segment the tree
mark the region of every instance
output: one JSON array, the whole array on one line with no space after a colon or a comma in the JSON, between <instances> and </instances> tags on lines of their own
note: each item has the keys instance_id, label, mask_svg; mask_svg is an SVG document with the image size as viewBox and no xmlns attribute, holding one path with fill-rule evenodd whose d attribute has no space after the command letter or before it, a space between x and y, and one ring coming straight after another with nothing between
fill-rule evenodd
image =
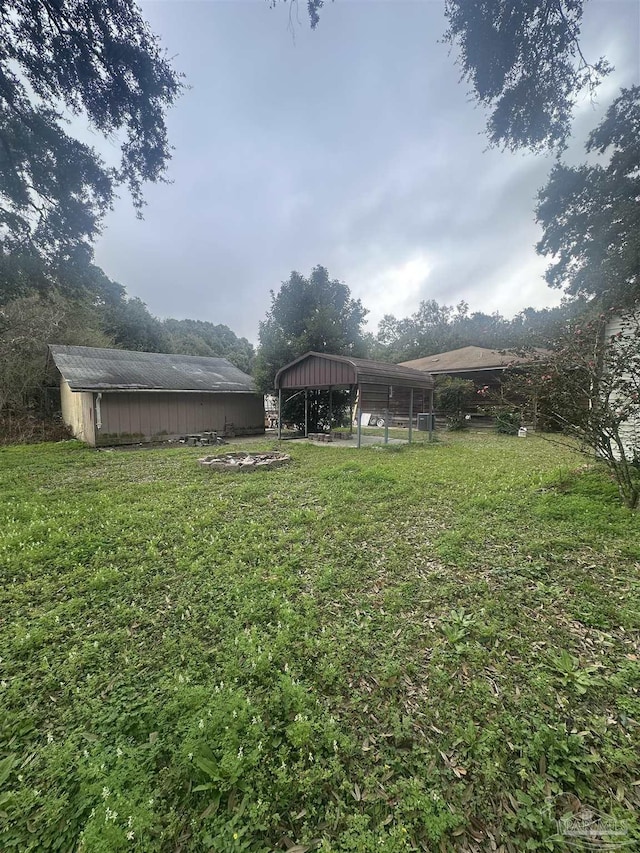
<instances>
[{"instance_id":1,"label":"tree","mask_svg":"<svg viewBox=\"0 0 640 853\"><path fill-rule=\"evenodd\" d=\"M449 26L444 39L458 46L463 77L471 83L473 96L482 104L493 109L486 127L491 143L514 149L524 147L536 150L565 146L571 129L572 110L578 93L586 89L593 94L602 77L612 69L602 57L592 65L584 56L579 42L584 0L522 0L506 3L502 0L446 0L445 11Z\"/></svg>"},{"instance_id":2,"label":"tree","mask_svg":"<svg viewBox=\"0 0 640 853\"><path fill-rule=\"evenodd\" d=\"M271 290L271 306L264 321L259 324L259 347L256 359L255 376L259 389L266 393L274 389L275 375L280 368L307 351L313 351L360 356L365 354L362 333L362 324L367 313L360 301L352 299L348 286L337 280L330 280L327 269L316 265L308 279L294 270L287 281L283 283L277 295Z\"/></svg>"},{"instance_id":3,"label":"tree","mask_svg":"<svg viewBox=\"0 0 640 853\"><path fill-rule=\"evenodd\" d=\"M608 306L619 304L634 305L640 292L640 85L622 91L608 110L603 121L590 135L586 147L587 152L606 155L605 162L577 167L558 164L552 170L548 184L540 191L536 215L545 232L537 247L540 254L551 255L556 258L546 271L546 278L551 287L564 288L573 296L597 296Z\"/></svg>"},{"instance_id":4,"label":"tree","mask_svg":"<svg viewBox=\"0 0 640 853\"><path fill-rule=\"evenodd\" d=\"M276 296L271 290L271 307L259 329L259 344L254 373L258 389L266 393L274 390L276 371L307 351L364 356L366 352L362 332L362 325L367 312L359 300L352 300L348 286L337 280L330 280L327 269L316 265L308 279L293 271ZM327 421L328 404L325 393L313 397L310 416L312 428ZM300 395L283 408L283 418L299 425L305 421ZM333 414L336 421L340 420L348 401L337 394L334 399Z\"/></svg>"},{"instance_id":5,"label":"tree","mask_svg":"<svg viewBox=\"0 0 640 853\"><path fill-rule=\"evenodd\" d=\"M142 184L161 180L170 157L164 115L181 91L182 83L132 0L41 0L9 0L0 9L0 275L7 276L7 270L27 276L31 272L60 281L60 270L90 258L91 244L99 232L102 218L110 207L117 185L127 185L139 213L143 205ZM93 130L106 137L120 139L120 163L116 166L107 165L92 148L69 135L68 116L81 116Z\"/></svg>"},{"instance_id":6,"label":"tree","mask_svg":"<svg viewBox=\"0 0 640 853\"><path fill-rule=\"evenodd\" d=\"M594 453L606 464L614 478L623 502L633 510L640 504L640 462L638 450L628 438L640 420L640 313L628 311L625 331L606 337L606 325L613 312L592 313L569 323L561 334L549 344L549 352L536 358L526 373L512 378L509 390L520 397L524 394L540 403L563 434L579 442L580 449L592 457Z\"/></svg>"},{"instance_id":7,"label":"tree","mask_svg":"<svg viewBox=\"0 0 640 853\"><path fill-rule=\"evenodd\" d=\"M113 340L116 346L128 350L147 352L171 352L170 338L165 329L163 323L149 312L145 303L138 298L128 298L124 297L116 302L103 306L101 312L102 323L105 331Z\"/></svg>"},{"instance_id":8,"label":"tree","mask_svg":"<svg viewBox=\"0 0 640 853\"><path fill-rule=\"evenodd\" d=\"M94 306L86 302L68 299L54 291L44 297L35 294L13 300L0 307L0 420L5 410L20 414L32 411L42 414L47 356L47 344L52 343L91 346L113 346L113 342L101 329L99 316Z\"/></svg>"},{"instance_id":9,"label":"tree","mask_svg":"<svg viewBox=\"0 0 640 853\"><path fill-rule=\"evenodd\" d=\"M227 359L237 367L247 373L251 373L255 356L254 346L244 337L240 338L228 327L222 324L216 325L206 321L186 319L182 320L168 319L163 322L163 327L169 337L170 352L191 355L200 355L210 357L222 357Z\"/></svg>"},{"instance_id":10,"label":"tree","mask_svg":"<svg viewBox=\"0 0 640 853\"><path fill-rule=\"evenodd\" d=\"M501 0L445 0L445 14L448 24L443 40L459 49L458 61L464 77L471 85L473 98L492 110L487 123L487 133L491 143L515 149L525 147L535 150L565 147L571 128L572 111L577 95L585 89L593 94L601 79L612 69L603 58L591 63L584 57L580 44L580 37L584 0L518 0L512 3ZM307 0L311 28L317 27L324 0ZM278 1L269 0L272 6Z\"/></svg>"},{"instance_id":11,"label":"tree","mask_svg":"<svg viewBox=\"0 0 640 853\"><path fill-rule=\"evenodd\" d=\"M406 361L467 346L476 346L497 349L510 349L527 345L532 346L541 343L541 333L549 333L552 324L565 319L569 306L538 311L529 307L510 321L498 313L469 312L469 306L463 301L456 306L439 305L434 299L420 302L419 310L407 318L399 319L387 314L380 323L372 348L377 358L394 362Z\"/></svg>"}]
</instances>

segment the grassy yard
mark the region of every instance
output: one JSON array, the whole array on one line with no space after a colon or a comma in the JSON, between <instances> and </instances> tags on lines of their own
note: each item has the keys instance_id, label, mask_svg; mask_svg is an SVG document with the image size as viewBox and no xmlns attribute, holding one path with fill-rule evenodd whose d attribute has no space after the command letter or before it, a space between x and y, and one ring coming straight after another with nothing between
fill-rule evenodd
<instances>
[{"instance_id":1,"label":"grassy yard","mask_svg":"<svg viewBox=\"0 0 640 853\"><path fill-rule=\"evenodd\" d=\"M639 607L640 518L620 507L608 476L569 451L542 441L480 434L447 438L433 444L354 450L286 443L294 461L288 468L237 475L210 472L194 463L203 449L95 452L74 443L0 449L0 680L0 851L19 851L327 851L565 850L555 818L583 805L620 820L630 850L640 840Z\"/></svg>"}]
</instances>

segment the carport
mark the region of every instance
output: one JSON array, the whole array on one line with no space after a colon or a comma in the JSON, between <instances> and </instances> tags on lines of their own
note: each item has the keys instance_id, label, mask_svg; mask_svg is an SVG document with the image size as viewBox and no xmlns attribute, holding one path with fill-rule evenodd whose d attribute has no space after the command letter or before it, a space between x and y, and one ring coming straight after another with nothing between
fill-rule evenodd
<instances>
[{"instance_id":1,"label":"carport","mask_svg":"<svg viewBox=\"0 0 640 853\"><path fill-rule=\"evenodd\" d=\"M275 378L275 386L278 392L278 438L281 439L283 393L305 391L305 436L308 436L308 399L310 390L328 390L330 413L332 409L332 391L337 390L350 390L350 430L352 430L354 394L357 401L357 446L361 447L362 415L367 406L384 412L385 430L384 441L388 444L388 430L391 417L406 417L408 421L410 444L412 440L413 423L417 413L426 412L431 416L433 412L433 397L434 381L431 375L422 371L398 365L347 356L313 352L308 352L280 369ZM428 427L432 429L432 417L428 417Z\"/></svg>"}]
</instances>

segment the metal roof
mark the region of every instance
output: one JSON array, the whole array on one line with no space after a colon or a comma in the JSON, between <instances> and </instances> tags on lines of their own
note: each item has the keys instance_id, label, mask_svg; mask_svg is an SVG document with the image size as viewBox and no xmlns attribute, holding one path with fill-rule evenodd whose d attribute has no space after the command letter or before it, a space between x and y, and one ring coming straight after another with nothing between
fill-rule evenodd
<instances>
[{"instance_id":1,"label":"metal roof","mask_svg":"<svg viewBox=\"0 0 640 853\"><path fill-rule=\"evenodd\" d=\"M423 371L378 361L324 353L308 352L279 370L275 378L275 388L325 388L333 386L362 384L400 386L431 389L435 386L432 377Z\"/></svg>"},{"instance_id":2,"label":"metal roof","mask_svg":"<svg viewBox=\"0 0 640 853\"><path fill-rule=\"evenodd\" d=\"M165 354L76 346L49 345L49 350L56 366L72 390L79 391L190 391L213 392L256 392L253 379L223 358Z\"/></svg>"},{"instance_id":3,"label":"metal roof","mask_svg":"<svg viewBox=\"0 0 640 853\"><path fill-rule=\"evenodd\" d=\"M400 363L404 366L424 371L434 374L484 370L493 369L504 370L518 364L524 364L531 361L531 357L527 357L503 350L495 350L474 346L468 346L458 349ZM544 350L536 350L540 353L544 353Z\"/></svg>"}]
</instances>

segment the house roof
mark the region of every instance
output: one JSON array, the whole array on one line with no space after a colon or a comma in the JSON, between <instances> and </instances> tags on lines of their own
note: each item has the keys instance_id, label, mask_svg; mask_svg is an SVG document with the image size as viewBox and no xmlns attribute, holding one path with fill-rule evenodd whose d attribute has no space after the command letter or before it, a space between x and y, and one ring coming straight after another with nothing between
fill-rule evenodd
<instances>
[{"instance_id":1,"label":"house roof","mask_svg":"<svg viewBox=\"0 0 640 853\"><path fill-rule=\"evenodd\" d=\"M400 363L405 367L421 370L434 374L466 372L473 372L490 369L499 370L504 370L517 364L523 364L529 362L532 358L501 350L495 350L474 346L468 346L450 351Z\"/></svg>"},{"instance_id":2,"label":"house roof","mask_svg":"<svg viewBox=\"0 0 640 853\"><path fill-rule=\"evenodd\" d=\"M275 378L275 388L319 388L333 386L363 384L393 385L432 389L434 385L432 378L423 371L404 366L343 355L336 355L311 351L304 354L279 370Z\"/></svg>"},{"instance_id":3,"label":"house roof","mask_svg":"<svg viewBox=\"0 0 640 853\"><path fill-rule=\"evenodd\" d=\"M49 345L49 350L56 366L73 391L125 391L129 390L156 391L247 392L256 392L253 379L223 358L165 354L76 346Z\"/></svg>"}]
</instances>

